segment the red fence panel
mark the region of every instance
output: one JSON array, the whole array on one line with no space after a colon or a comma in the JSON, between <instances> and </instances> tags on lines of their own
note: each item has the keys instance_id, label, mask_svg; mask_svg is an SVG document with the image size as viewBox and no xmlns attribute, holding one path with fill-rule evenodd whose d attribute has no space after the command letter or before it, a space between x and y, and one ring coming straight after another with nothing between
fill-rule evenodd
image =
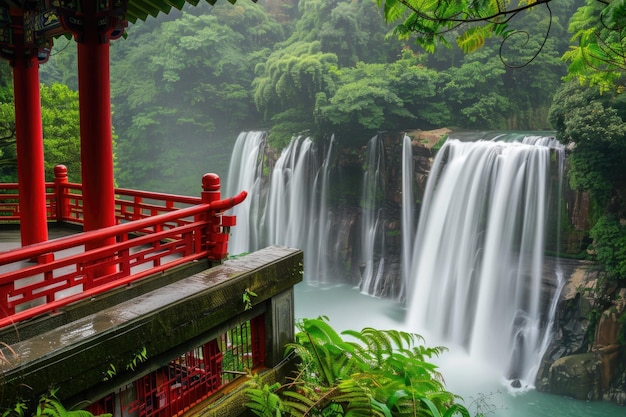
<instances>
[{"instance_id":1,"label":"red fence panel","mask_svg":"<svg viewBox=\"0 0 626 417\"><path fill-rule=\"evenodd\" d=\"M246 193L242 192L233 198L213 201L151 217L121 224L105 229L92 231L32 245L0 254L0 327L44 313L55 311L61 307L76 301L99 294L153 274L196 259L206 258L220 260L226 257L226 246L231 219L222 212L246 199ZM86 250L90 243L102 241L112 237L116 243ZM228 226L221 227L223 218Z\"/></svg>"},{"instance_id":2,"label":"red fence panel","mask_svg":"<svg viewBox=\"0 0 626 417\"><path fill-rule=\"evenodd\" d=\"M173 417L182 415L237 378L248 374L249 370L264 366L263 359L259 357L253 360L255 351L262 351L265 340L253 338L253 333L264 334L264 329L258 327L263 325L265 318L261 315L229 330L217 338L191 350L182 355L171 360L169 364L138 379L116 392L112 393L89 406L88 410L95 414L109 413L116 416L159 417ZM241 370L236 372L225 368L234 366Z\"/></svg>"}]
</instances>

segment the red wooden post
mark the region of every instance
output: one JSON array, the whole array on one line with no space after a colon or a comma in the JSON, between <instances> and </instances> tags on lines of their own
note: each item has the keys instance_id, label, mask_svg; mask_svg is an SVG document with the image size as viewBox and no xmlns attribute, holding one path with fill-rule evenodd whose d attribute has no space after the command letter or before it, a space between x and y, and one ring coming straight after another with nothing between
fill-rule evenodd
<instances>
[{"instance_id":1,"label":"red wooden post","mask_svg":"<svg viewBox=\"0 0 626 417\"><path fill-rule=\"evenodd\" d=\"M68 182L67 166L61 165L56 165L54 168L54 173L55 177L54 180L56 209L55 214L57 222L63 222L65 219L69 212L69 201L66 197L66 190L65 186Z\"/></svg>"},{"instance_id":2,"label":"red wooden post","mask_svg":"<svg viewBox=\"0 0 626 417\"><path fill-rule=\"evenodd\" d=\"M250 320L250 325L252 344L252 351L253 365L254 367L261 366L265 366L265 343L266 339L265 332L265 316L261 315L254 318Z\"/></svg>"},{"instance_id":3,"label":"red wooden post","mask_svg":"<svg viewBox=\"0 0 626 417\"><path fill-rule=\"evenodd\" d=\"M220 248L217 241L220 230L220 220L216 214L212 215L207 212L205 219L208 223L203 244L208 246L209 252L208 258L212 260L219 260L223 259L220 253ZM207 173L202 178L202 186L203 190L201 194L202 203L205 204L220 200L221 196L221 182L219 176L213 173Z\"/></svg>"},{"instance_id":4,"label":"red wooden post","mask_svg":"<svg viewBox=\"0 0 626 417\"><path fill-rule=\"evenodd\" d=\"M98 29L95 8L96 2L83 2L84 22L82 35L78 40L78 66L81 154L84 214L85 221L84 225L85 231L95 230L115 225L115 211L111 108L110 104L109 41L102 42ZM101 242L102 246L115 242L113 238L109 241Z\"/></svg>"},{"instance_id":5,"label":"red wooden post","mask_svg":"<svg viewBox=\"0 0 626 417\"><path fill-rule=\"evenodd\" d=\"M87 0L62 3L57 8L57 13L63 26L73 34L77 42L81 154L83 197L84 230L89 231L107 228L116 224L115 211L115 202L110 91L109 39L121 36L126 23L124 18L126 3L104 2ZM116 243L114 238L108 238L87 246L86 250L95 249ZM115 272L115 265L111 265L95 271L94 276L100 276Z\"/></svg>"},{"instance_id":6,"label":"red wooden post","mask_svg":"<svg viewBox=\"0 0 626 417\"><path fill-rule=\"evenodd\" d=\"M15 40L14 56L11 62L13 69L17 157L19 191L20 225L21 242L24 246L48 240L46 205L46 196L44 166L43 139L40 98L39 65L36 50L32 50L28 45L24 45L24 33L16 33ZM22 21L22 17L17 15L16 20ZM19 24L23 30L23 23Z\"/></svg>"}]
</instances>

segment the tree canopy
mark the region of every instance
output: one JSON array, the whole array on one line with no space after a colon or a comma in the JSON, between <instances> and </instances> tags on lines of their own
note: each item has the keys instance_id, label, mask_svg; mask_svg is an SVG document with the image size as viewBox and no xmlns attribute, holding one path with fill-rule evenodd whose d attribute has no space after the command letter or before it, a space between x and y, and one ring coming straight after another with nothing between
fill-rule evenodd
<instances>
[{"instance_id":1,"label":"tree canopy","mask_svg":"<svg viewBox=\"0 0 626 417\"><path fill-rule=\"evenodd\" d=\"M525 65L541 54L556 25L563 24L555 16L554 9L561 7L569 8L574 13L569 23L572 46L562 57L569 63L568 76L590 85L598 85L602 92L613 88L622 89L624 84L622 74L626 68L626 2L622 0L609 1L599 0L585 0L584 4L571 0L557 2L552 0L522 0L517 2L494 0L377 0L378 5L383 8L386 21L395 24L394 34L403 39L412 38L428 52L434 52L437 45L451 46L453 42L465 53L472 52L485 46L489 38L501 38L500 56L505 65L512 65L502 53L508 44L521 41L530 52L526 61L511 66ZM537 13L546 16L546 24L539 27L517 27L515 24L521 14ZM536 37L541 41L534 45L530 41Z\"/></svg>"},{"instance_id":2,"label":"tree canopy","mask_svg":"<svg viewBox=\"0 0 626 417\"><path fill-rule=\"evenodd\" d=\"M115 132L119 137L116 150L116 176L119 186L193 195L198 193L198 178L208 171L226 175L233 140L241 130L268 129L273 146L279 148L301 132L319 141L334 135L338 144L360 146L380 130L406 130L448 127L483 129L549 129L545 116L567 67L560 58L567 48L564 22L573 14L564 6L555 9L551 30L556 36L546 41L541 54L521 70L513 69L516 56L525 58L530 45L541 45L541 40L533 37L527 45L511 41L503 51L510 59L508 68L498 60L499 44L487 38L481 50L466 56L458 49L440 48L436 54L427 54L408 40L389 35L390 28L374 0L267 0L263 2L218 2L213 7L203 3L128 26L128 37L111 42L111 91ZM75 89L76 46L60 38L47 64L42 65L41 79L44 84L63 83ZM549 19L542 13L521 13L517 23L523 27L545 27Z\"/></svg>"}]
</instances>

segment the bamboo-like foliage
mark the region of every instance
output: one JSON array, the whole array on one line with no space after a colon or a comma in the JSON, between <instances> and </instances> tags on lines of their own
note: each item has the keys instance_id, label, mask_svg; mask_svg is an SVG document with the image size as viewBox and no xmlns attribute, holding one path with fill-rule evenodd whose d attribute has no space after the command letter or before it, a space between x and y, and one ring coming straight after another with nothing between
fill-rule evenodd
<instances>
[{"instance_id":1,"label":"bamboo-like foliage","mask_svg":"<svg viewBox=\"0 0 626 417\"><path fill-rule=\"evenodd\" d=\"M287 384L263 385L255 378L247 393L250 400L246 405L258 416L379 416L383 417L400 416L450 417L455 416L469 417L469 412L464 406L456 402L459 398L446 390L442 378L435 365L427 360L444 352L445 347L425 347L421 336L396 330L381 330L366 328L360 331L346 331L340 334L331 327L326 317L315 319L304 319L299 324L295 342L287 346L287 354L295 354L300 360L298 372Z\"/></svg>"}]
</instances>

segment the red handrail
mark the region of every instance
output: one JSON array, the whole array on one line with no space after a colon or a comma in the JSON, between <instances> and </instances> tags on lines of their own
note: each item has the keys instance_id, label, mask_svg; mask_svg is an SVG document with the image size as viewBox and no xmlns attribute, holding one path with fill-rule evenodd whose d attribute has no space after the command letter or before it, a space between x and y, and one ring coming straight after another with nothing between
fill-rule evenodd
<instances>
[{"instance_id":1,"label":"red handrail","mask_svg":"<svg viewBox=\"0 0 626 417\"><path fill-rule=\"evenodd\" d=\"M177 202L196 205L176 210L172 205L160 207L165 213L119 224L105 229L95 230L0 253L0 328L45 313L53 312L73 302L97 295L183 263L202 258L219 261L226 257L229 228L235 224L235 217L223 215L224 211L242 202L248 194L244 191L231 198L220 200L219 177L208 173L203 179L202 198L184 197ZM94 247L93 242L100 242L108 240L117 242L85 251L84 247ZM155 197L164 194L136 192L125 194ZM72 186L65 182L62 186Z\"/></svg>"}]
</instances>

